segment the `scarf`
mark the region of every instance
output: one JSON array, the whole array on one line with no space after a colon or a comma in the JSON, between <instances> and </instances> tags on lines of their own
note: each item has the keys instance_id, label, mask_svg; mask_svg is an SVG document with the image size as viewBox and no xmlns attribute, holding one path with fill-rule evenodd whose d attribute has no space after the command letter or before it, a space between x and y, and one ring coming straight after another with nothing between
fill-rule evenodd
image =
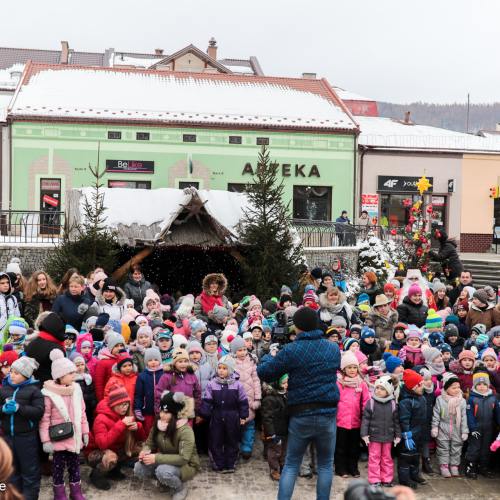
<instances>
[{"instance_id":1,"label":"scarf","mask_svg":"<svg viewBox=\"0 0 500 500\"><path fill-rule=\"evenodd\" d=\"M322 307L320 313L320 317L324 322L328 323L344 309L348 319L348 322L350 322L352 315L352 310L350 306L345 302L334 305L332 303L331 307L325 308L327 307Z\"/></svg>"},{"instance_id":2,"label":"scarf","mask_svg":"<svg viewBox=\"0 0 500 500\"><path fill-rule=\"evenodd\" d=\"M75 381L83 380L87 386L90 386L92 383L92 378L90 374L88 373L78 374L77 372L75 379Z\"/></svg>"},{"instance_id":3,"label":"scarf","mask_svg":"<svg viewBox=\"0 0 500 500\"><path fill-rule=\"evenodd\" d=\"M38 382L38 381L33 379L33 377L31 377L25 381L18 384L13 384L10 378L10 374L3 379L2 384L3 385L7 385L7 384L13 388L17 389L18 388L24 387L30 384Z\"/></svg>"},{"instance_id":4,"label":"scarf","mask_svg":"<svg viewBox=\"0 0 500 500\"><path fill-rule=\"evenodd\" d=\"M220 305L218 306L224 307L222 301L222 295L209 295L204 291L203 290L200 296L202 305L202 306L205 312L207 313L212 311L215 305Z\"/></svg>"},{"instance_id":5,"label":"scarf","mask_svg":"<svg viewBox=\"0 0 500 500\"><path fill-rule=\"evenodd\" d=\"M349 377L340 375L338 376L342 381L343 386L346 386L350 388L355 388L355 392L361 392L362 390L362 385L364 381L358 373L355 377Z\"/></svg>"},{"instance_id":6,"label":"scarf","mask_svg":"<svg viewBox=\"0 0 500 500\"><path fill-rule=\"evenodd\" d=\"M432 375L436 376L437 375L441 375L444 373L445 369L444 362L438 363L428 362L427 360L426 365L426 366L429 370L431 374Z\"/></svg>"},{"instance_id":7,"label":"scarf","mask_svg":"<svg viewBox=\"0 0 500 500\"><path fill-rule=\"evenodd\" d=\"M216 382L222 385L230 385L237 381L236 380L236 379L228 377L223 379L218 376L215 377Z\"/></svg>"},{"instance_id":8,"label":"scarf","mask_svg":"<svg viewBox=\"0 0 500 500\"><path fill-rule=\"evenodd\" d=\"M377 396L374 394L372 394L372 399L373 399L381 403L385 403L389 402L394 399L394 395L392 394L384 398L381 398Z\"/></svg>"},{"instance_id":9,"label":"scarf","mask_svg":"<svg viewBox=\"0 0 500 500\"><path fill-rule=\"evenodd\" d=\"M431 387L427 387L424 385L423 384L423 389L426 393L430 394L434 392L434 384L433 381ZM444 392L443 393L444 395Z\"/></svg>"},{"instance_id":10,"label":"scarf","mask_svg":"<svg viewBox=\"0 0 500 500\"><path fill-rule=\"evenodd\" d=\"M215 371L217 370L218 360L218 356L217 352L215 353L208 353L208 352L204 350L204 353L206 357L207 362L209 363L213 371Z\"/></svg>"},{"instance_id":11,"label":"scarf","mask_svg":"<svg viewBox=\"0 0 500 500\"><path fill-rule=\"evenodd\" d=\"M48 340L58 344L59 345L64 348L64 352L66 352L66 349L64 341L59 340L49 333L48 332L40 331L38 337L44 339L44 340Z\"/></svg>"},{"instance_id":12,"label":"scarf","mask_svg":"<svg viewBox=\"0 0 500 500\"><path fill-rule=\"evenodd\" d=\"M163 362L167 361L171 359L172 359L173 349L172 347L171 349L170 349L166 351L160 350L161 358Z\"/></svg>"},{"instance_id":13,"label":"scarf","mask_svg":"<svg viewBox=\"0 0 500 500\"><path fill-rule=\"evenodd\" d=\"M455 412L456 418L456 425L460 430L461 419L460 402L463 398L461 393L455 397L450 396L446 391L443 391L441 395L446 402L448 402L448 415L451 417Z\"/></svg>"},{"instance_id":14,"label":"scarf","mask_svg":"<svg viewBox=\"0 0 500 500\"><path fill-rule=\"evenodd\" d=\"M83 295L72 295L68 289L65 293L65 296L70 298L72 300L79 303L83 303L85 298Z\"/></svg>"},{"instance_id":15,"label":"scarf","mask_svg":"<svg viewBox=\"0 0 500 500\"><path fill-rule=\"evenodd\" d=\"M361 349L363 353L364 353L372 354L377 348L377 344L375 340L372 344L368 344L364 339L362 339L358 342L360 342Z\"/></svg>"},{"instance_id":16,"label":"scarf","mask_svg":"<svg viewBox=\"0 0 500 500\"><path fill-rule=\"evenodd\" d=\"M165 432L168 426L168 422L163 422L160 418L157 423L158 428L160 432ZM188 420L186 419L178 419L176 423L176 429L180 428L188 422Z\"/></svg>"}]
</instances>

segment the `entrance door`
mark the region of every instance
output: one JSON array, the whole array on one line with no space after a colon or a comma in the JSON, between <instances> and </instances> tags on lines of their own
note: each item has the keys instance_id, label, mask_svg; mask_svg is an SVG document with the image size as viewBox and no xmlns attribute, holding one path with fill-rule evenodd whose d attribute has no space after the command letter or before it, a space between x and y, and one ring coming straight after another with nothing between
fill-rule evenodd
<instances>
[{"instance_id":1,"label":"entrance door","mask_svg":"<svg viewBox=\"0 0 500 500\"><path fill-rule=\"evenodd\" d=\"M434 230L446 230L445 223L446 225L446 201L447 197L443 196L432 196L432 201L433 211L431 219L431 228ZM433 237L431 243L431 248L438 248L441 244Z\"/></svg>"},{"instance_id":2,"label":"entrance door","mask_svg":"<svg viewBox=\"0 0 500 500\"><path fill-rule=\"evenodd\" d=\"M60 179L41 179L40 198L40 234L45 235L60 235L60 217L54 213L61 211L61 183Z\"/></svg>"}]
</instances>

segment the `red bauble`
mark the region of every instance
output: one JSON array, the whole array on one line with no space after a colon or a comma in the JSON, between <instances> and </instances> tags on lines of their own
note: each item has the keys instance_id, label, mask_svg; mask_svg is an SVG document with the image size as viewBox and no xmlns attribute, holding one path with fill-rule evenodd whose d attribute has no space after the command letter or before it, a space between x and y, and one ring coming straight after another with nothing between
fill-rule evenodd
<instances>
[{"instance_id":1,"label":"red bauble","mask_svg":"<svg viewBox=\"0 0 500 500\"><path fill-rule=\"evenodd\" d=\"M441 236L441 235L438 231L436 234L436 238L440 238Z\"/></svg>"},{"instance_id":2,"label":"red bauble","mask_svg":"<svg viewBox=\"0 0 500 500\"><path fill-rule=\"evenodd\" d=\"M410 212L417 212L417 209L415 207L411 207L410 210Z\"/></svg>"},{"instance_id":3,"label":"red bauble","mask_svg":"<svg viewBox=\"0 0 500 500\"><path fill-rule=\"evenodd\" d=\"M404 206L409 206L411 204L411 200L409 199L408 199L404 201Z\"/></svg>"},{"instance_id":4,"label":"red bauble","mask_svg":"<svg viewBox=\"0 0 500 500\"><path fill-rule=\"evenodd\" d=\"M408 225L405 230L407 231L405 232L410 232L411 230L411 226Z\"/></svg>"},{"instance_id":5,"label":"red bauble","mask_svg":"<svg viewBox=\"0 0 500 500\"><path fill-rule=\"evenodd\" d=\"M414 223L415 221L415 219L412 215L409 219L409 223Z\"/></svg>"},{"instance_id":6,"label":"red bauble","mask_svg":"<svg viewBox=\"0 0 500 500\"><path fill-rule=\"evenodd\" d=\"M423 272L427 272L427 265L425 265L422 269Z\"/></svg>"},{"instance_id":7,"label":"red bauble","mask_svg":"<svg viewBox=\"0 0 500 500\"><path fill-rule=\"evenodd\" d=\"M394 229L391 231L391 235L395 236L397 233L396 229Z\"/></svg>"}]
</instances>

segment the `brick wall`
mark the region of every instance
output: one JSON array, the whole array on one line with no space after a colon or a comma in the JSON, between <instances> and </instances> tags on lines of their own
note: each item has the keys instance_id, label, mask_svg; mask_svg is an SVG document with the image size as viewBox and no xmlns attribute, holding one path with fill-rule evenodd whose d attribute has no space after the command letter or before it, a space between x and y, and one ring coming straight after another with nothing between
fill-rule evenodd
<instances>
[{"instance_id":1,"label":"brick wall","mask_svg":"<svg viewBox=\"0 0 500 500\"><path fill-rule=\"evenodd\" d=\"M492 234L479 234L461 233L460 238L460 252L471 253L486 253L492 242Z\"/></svg>"},{"instance_id":2,"label":"brick wall","mask_svg":"<svg viewBox=\"0 0 500 500\"><path fill-rule=\"evenodd\" d=\"M44 268L44 265L50 254L56 248L53 246L14 246L0 245L0 270L5 270L7 265L14 256L22 260L20 265L22 273L25 278L29 278L34 271Z\"/></svg>"}]
</instances>

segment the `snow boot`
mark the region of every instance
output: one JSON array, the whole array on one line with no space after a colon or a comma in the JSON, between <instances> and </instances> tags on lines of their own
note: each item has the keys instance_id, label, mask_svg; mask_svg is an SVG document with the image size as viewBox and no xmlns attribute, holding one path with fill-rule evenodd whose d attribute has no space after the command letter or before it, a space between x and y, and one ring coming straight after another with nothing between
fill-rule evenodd
<instances>
[{"instance_id":1,"label":"snow boot","mask_svg":"<svg viewBox=\"0 0 500 500\"><path fill-rule=\"evenodd\" d=\"M118 481L120 481L125 480L127 476L120 470L120 465L117 465L116 467L109 472L108 472L107 476L111 479Z\"/></svg>"},{"instance_id":2,"label":"snow boot","mask_svg":"<svg viewBox=\"0 0 500 500\"><path fill-rule=\"evenodd\" d=\"M81 491L81 482L77 482L79 483L70 483L70 499L73 500L86 500Z\"/></svg>"},{"instance_id":3,"label":"snow boot","mask_svg":"<svg viewBox=\"0 0 500 500\"><path fill-rule=\"evenodd\" d=\"M106 476L98 473L97 472L94 468L89 476L89 478L93 485L98 489L105 491L110 490L110 486L106 478Z\"/></svg>"},{"instance_id":4,"label":"snow boot","mask_svg":"<svg viewBox=\"0 0 500 500\"><path fill-rule=\"evenodd\" d=\"M450 466L450 470L452 478L453 477L459 477L459 473L458 466Z\"/></svg>"},{"instance_id":5,"label":"snow boot","mask_svg":"<svg viewBox=\"0 0 500 500\"><path fill-rule=\"evenodd\" d=\"M486 459L486 461L479 461L477 472L487 478L495 478L494 474L490 471L489 467L489 463Z\"/></svg>"},{"instance_id":6,"label":"snow boot","mask_svg":"<svg viewBox=\"0 0 500 500\"><path fill-rule=\"evenodd\" d=\"M440 468L441 477L446 478L451 478L451 475L448 465L441 465Z\"/></svg>"},{"instance_id":7,"label":"snow boot","mask_svg":"<svg viewBox=\"0 0 500 500\"><path fill-rule=\"evenodd\" d=\"M431 465L430 461L430 457L426 458L422 456L422 468L423 472L430 475L434 474L434 471Z\"/></svg>"},{"instance_id":8,"label":"snow boot","mask_svg":"<svg viewBox=\"0 0 500 500\"><path fill-rule=\"evenodd\" d=\"M469 479L477 480L477 462L473 462L467 461L466 464L466 468L465 473L466 477L471 478Z\"/></svg>"},{"instance_id":9,"label":"snow boot","mask_svg":"<svg viewBox=\"0 0 500 500\"><path fill-rule=\"evenodd\" d=\"M53 486L54 496L54 500L68 500L66 495L65 486L63 483L62 485L58 486Z\"/></svg>"},{"instance_id":10,"label":"snow boot","mask_svg":"<svg viewBox=\"0 0 500 500\"><path fill-rule=\"evenodd\" d=\"M415 481L411 480L405 481L401 481L400 479L399 484L401 485L409 487L413 489L417 489L418 485Z\"/></svg>"},{"instance_id":11,"label":"snow boot","mask_svg":"<svg viewBox=\"0 0 500 500\"><path fill-rule=\"evenodd\" d=\"M427 481L417 474L418 475L410 476L411 480L419 484L419 485L423 485L427 484Z\"/></svg>"}]
</instances>

